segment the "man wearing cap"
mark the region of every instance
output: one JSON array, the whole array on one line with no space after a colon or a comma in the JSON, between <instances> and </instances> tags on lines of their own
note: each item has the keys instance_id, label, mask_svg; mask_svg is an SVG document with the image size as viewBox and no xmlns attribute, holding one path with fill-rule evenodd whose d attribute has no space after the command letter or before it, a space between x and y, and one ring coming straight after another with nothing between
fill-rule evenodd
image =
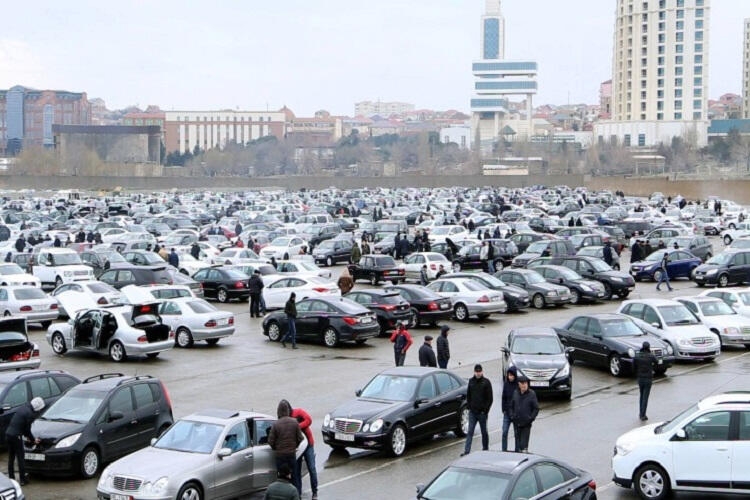
<instances>
[{"instance_id":1,"label":"man wearing cap","mask_svg":"<svg viewBox=\"0 0 750 500\"><path fill-rule=\"evenodd\" d=\"M44 400L39 397L35 397L27 404L21 406L14 414L6 430L6 439L8 450L8 477L14 479L14 462L17 457L20 477L19 481L21 485L27 484L29 480L25 472L25 451L23 441L23 436L36 444L40 443L40 438L34 438L31 432L31 426L34 420L38 417L45 406Z\"/></svg>"},{"instance_id":2,"label":"man wearing cap","mask_svg":"<svg viewBox=\"0 0 750 500\"><path fill-rule=\"evenodd\" d=\"M639 416L640 420L644 421L648 420L646 413L652 383L654 375L654 371L658 362L655 356L651 351L649 342L644 341L641 349L637 352L633 361L640 393L639 406Z\"/></svg>"},{"instance_id":3,"label":"man wearing cap","mask_svg":"<svg viewBox=\"0 0 750 500\"><path fill-rule=\"evenodd\" d=\"M513 393L511 404L511 419L514 425L515 447L515 452L520 452L527 453L529 443L531 427L538 414L539 410L538 400L534 391L529 388L529 379L525 376L521 375L517 377L518 383L518 390Z\"/></svg>"},{"instance_id":4,"label":"man wearing cap","mask_svg":"<svg viewBox=\"0 0 750 500\"><path fill-rule=\"evenodd\" d=\"M418 353L419 357L420 367L437 367L437 362L436 358L435 353L432 347L432 343L433 337L427 334L424 339L424 343L420 348Z\"/></svg>"},{"instance_id":5,"label":"man wearing cap","mask_svg":"<svg viewBox=\"0 0 750 500\"><path fill-rule=\"evenodd\" d=\"M450 351L448 337L448 332L451 328L447 325L442 325L440 335L437 340L437 362L439 367L446 370L450 357Z\"/></svg>"},{"instance_id":6,"label":"man wearing cap","mask_svg":"<svg viewBox=\"0 0 750 500\"><path fill-rule=\"evenodd\" d=\"M483 377L483 369L481 364L476 364L474 368L474 375L469 381L467 391L467 404L469 411L469 424L465 444L465 448L462 456L466 455L470 453L474 434L477 422L479 424L482 437L482 450L489 450L489 437L487 429L487 417L493 402L493 391L489 379Z\"/></svg>"}]
</instances>

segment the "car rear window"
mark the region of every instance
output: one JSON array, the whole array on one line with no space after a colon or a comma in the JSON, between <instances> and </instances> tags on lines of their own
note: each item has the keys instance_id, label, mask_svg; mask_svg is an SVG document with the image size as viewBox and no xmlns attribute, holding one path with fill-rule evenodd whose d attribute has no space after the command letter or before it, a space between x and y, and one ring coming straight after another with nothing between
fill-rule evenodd
<instances>
[{"instance_id":1,"label":"car rear window","mask_svg":"<svg viewBox=\"0 0 750 500\"><path fill-rule=\"evenodd\" d=\"M229 269L225 270L227 278L229 279L236 280L247 280L248 276L244 273L240 271L232 269Z\"/></svg>"},{"instance_id":2,"label":"car rear window","mask_svg":"<svg viewBox=\"0 0 750 500\"><path fill-rule=\"evenodd\" d=\"M395 261L392 257L384 256L382 257L376 257L375 259L375 263L379 266L381 266L385 267L390 266L392 267L396 265Z\"/></svg>"},{"instance_id":3,"label":"car rear window","mask_svg":"<svg viewBox=\"0 0 750 500\"><path fill-rule=\"evenodd\" d=\"M97 283L88 285L90 292L95 293L107 293L116 292L117 290L110 286L104 283Z\"/></svg>"},{"instance_id":4,"label":"car rear window","mask_svg":"<svg viewBox=\"0 0 750 500\"><path fill-rule=\"evenodd\" d=\"M46 295L41 289L37 288L26 288L22 289L13 290L13 294L17 300L27 300L42 299L46 297Z\"/></svg>"},{"instance_id":5,"label":"car rear window","mask_svg":"<svg viewBox=\"0 0 750 500\"><path fill-rule=\"evenodd\" d=\"M396 293L381 295L375 300L379 303L392 304L399 304L404 301L400 294Z\"/></svg>"},{"instance_id":6,"label":"car rear window","mask_svg":"<svg viewBox=\"0 0 750 500\"><path fill-rule=\"evenodd\" d=\"M188 307L194 311L194 312L199 314L204 313L209 313L218 310L212 306L205 301L201 301L195 300L197 301L191 301L187 303Z\"/></svg>"}]
</instances>

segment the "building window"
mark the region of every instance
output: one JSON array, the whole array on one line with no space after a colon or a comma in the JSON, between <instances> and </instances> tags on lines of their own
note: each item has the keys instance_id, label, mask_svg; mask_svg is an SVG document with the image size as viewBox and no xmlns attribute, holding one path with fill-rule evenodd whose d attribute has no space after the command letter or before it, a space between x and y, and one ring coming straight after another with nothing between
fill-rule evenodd
<instances>
[{"instance_id":1,"label":"building window","mask_svg":"<svg viewBox=\"0 0 750 500\"><path fill-rule=\"evenodd\" d=\"M666 7L666 0L659 0L659 8L662 9Z\"/></svg>"},{"instance_id":2,"label":"building window","mask_svg":"<svg viewBox=\"0 0 750 500\"><path fill-rule=\"evenodd\" d=\"M694 86L702 86L702 77L695 77L694 80Z\"/></svg>"},{"instance_id":3,"label":"building window","mask_svg":"<svg viewBox=\"0 0 750 500\"><path fill-rule=\"evenodd\" d=\"M660 77L664 76L664 74L665 72L663 67L659 67L658 69L657 67L657 76L661 76Z\"/></svg>"},{"instance_id":4,"label":"building window","mask_svg":"<svg viewBox=\"0 0 750 500\"><path fill-rule=\"evenodd\" d=\"M676 34L676 41L679 42L683 42L684 40L684 34L682 31L678 31Z\"/></svg>"},{"instance_id":5,"label":"building window","mask_svg":"<svg viewBox=\"0 0 750 500\"><path fill-rule=\"evenodd\" d=\"M694 69L694 74L697 75L702 75L702 66L695 66Z\"/></svg>"},{"instance_id":6,"label":"building window","mask_svg":"<svg viewBox=\"0 0 750 500\"><path fill-rule=\"evenodd\" d=\"M647 88L647 80L641 80L641 86L642 90L643 88Z\"/></svg>"},{"instance_id":7,"label":"building window","mask_svg":"<svg viewBox=\"0 0 750 500\"><path fill-rule=\"evenodd\" d=\"M666 15L665 11L660 11L659 14L659 20L665 20Z\"/></svg>"},{"instance_id":8,"label":"building window","mask_svg":"<svg viewBox=\"0 0 750 500\"><path fill-rule=\"evenodd\" d=\"M700 53L698 52L703 52L703 44L701 43L696 43L694 47L695 52Z\"/></svg>"},{"instance_id":9,"label":"building window","mask_svg":"<svg viewBox=\"0 0 750 500\"><path fill-rule=\"evenodd\" d=\"M693 108L696 109L701 109L703 101L700 99L695 99L693 102Z\"/></svg>"},{"instance_id":10,"label":"building window","mask_svg":"<svg viewBox=\"0 0 750 500\"><path fill-rule=\"evenodd\" d=\"M646 91L642 91L640 95L640 96L642 100L646 100L647 98L647 93Z\"/></svg>"},{"instance_id":11,"label":"building window","mask_svg":"<svg viewBox=\"0 0 750 500\"><path fill-rule=\"evenodd\" d=\"M695 22L695 29L700 30L702 30L704 25L702 19L697 19Z\"/></svg>"},{"instance_id":12,"label":"building window","mask_svg":"<svg viewBox=\"0 0 750 500\"><path fill-rule=\"evenodd\" d=\"M677 0L677 7L684 7L684 0Z\"/></svg>"},{"instance_id":13,"label":"building window","mask_svg":"<svg viewBox=\"0 0 750 500\"><path fill-rule=\"evenodd\" d=\"M679 55L677 56L675 56L675 63L676 65L680 65L683 64L683 56Z\"/></svg>"},{"instance_id":14,"label":"building window","mask_svg":"<svg viewBox=\"0 0 750 500\"><path fill-rule=\"evenodd\" d=\"M664 117L663 113L657 113L657 120L663 120Z\"/></svg>"},{"instance_id":15,"label":"building window","mask_svg":"<svg viewBox=\"0 0 750 500\"><path fill-rule=\"evenodd\" d=\"M702 97L702 88L695 88L694 91L694 97Z\"/></svg>"},{"instance_id":16,"label":"building window","mask_svg":"<svg viewBox=\"0 0 750 500\"><path fill-rule=\"evenodd\" d=\"M682 108L682 101L680 100L675 100L674 103L674 109L677 110L681 110Z\"/></svg>"},{"instance_id":17,"label":"building window","mask_svg":"<svg viewBox=\"0 0 750 500\"><path fill-rule=\"evenodd\" d=\"M683 67L681 66L679 66L675 68L675 75L680 76L683 74Z\"/></svg>"},{"instance_id":18,"label":"building window","mask_svg":"<svg viewBox=\"0 0 750 500\"><path fill-rule=\"evenodd\" d=\"M683 19L684 17L684 10L678 10L677 9L676 14L677 19Z\"/></svg>"},{"instance_id":19,"label":"building window","mask_svg":"<svg viewBox=\"0 0 750 500\"><path fill-rule=\"evenodd\" d=\"M665 63L665 58L663 56L659 56L657 60L657 64L660 66L663 66Z\"/></svg>"},{"instance_id":20,"label":"building window","mask_svg":"<svg viewBox=\"0 0 750 500\"><path fill-rule=\"evenodd\" d=\"M639 134L638 137L638 146L640 146L642 147L646 145L646 138L645 134Z\"/></svg>"},{"instance_id":21,"label":"building window","mask_svg":"<svg viewBox=\"0 0 750 500\"><path fill-rule=\"evenodd\" d=\"M665 53L665 49L664 45L659 45L658 48L658 53L659 55L663 55Z\"/></svg>"},{"instance_id":22,"label":"building window","mask_svg":"<svg viewBox=\"0 0 750 500\"><path fill-rule=\"evenodd\" d=\"M684 29L684 21L676 21L676 25L675 23L676 30L680 31Z\"/></svg>"},{"instance_id":23,"label":"building window","mask_svg":"<svg viewBox=\"0 0 750 500\"><path fill-rule=\"evenodd\" d=\"M659 22L658 25L658 30L661 31L665 31L665 23L663 22Z\"/></svg>"},{"instance_id":24,"label":"building window","mask_svg":"<svg viewBox=\"0 0 750 500\"><path fill-rule=\"evenodd\" d=\"M702 8L698 8L695 12L695 16L698 18L702 18L704 15L704 11Z\"/></svg>"},{"instance_id":25,"label":"building window","mask_svg":"<svg viewBox=\"0 0 750 500\"><path fill-rule=\"evenodd\" d=\"M663 111L664 105L663 101L657 101L657 110L659 111Z\"/></svg>"},{"instance_id":26,"label":"building window","mask_svg":"<svg viewBox=\"0 0 750 500\"><path fill-rule=\"evenodd\" d=\"M696 120L700 120L702 117L702 113L700 112L694 112L693 115L693 119Z\"/></svg>"},{"instance_id":27,"label":"building window","mask_svg":"<svg viewBox=\"0 0 750 500\"><path fill-rule=\"evenodd\" d=\"M683 79L681 78L675 78L675 87L682 87L683 83Z\"/></svg>"},{"instance_id":28,"label":"building window","mask_svg":"<svg viewBox=\"0 0 750 500\"><path fill-rule=\"evenodd\" d=\"M625 134L624 137L623 144L626 148L627 147L631 146L631 135L629 134Z\"/></svg>"},{"instance_id":29,"label":"building window","mask_svg":"<svg viewBox=\"0 0 750 500\"><path fill-rule=\"evenodd\" d=\"M675 98L682 98L683 93L682 89L675 89Z\"/></svg>"},{"instance_id":30,"label":"building window","mask_svg":"<svg viewBox=\"0 0 750 500\"><path fill-rule=\"evenodd\" d=\"M664 91L662 90L658 90L657 93L657 97L658 99L662 99L664 96Z\"/></svg>"},{"instance_id":31,"label":"building window","mask_svg":"<svg viewBox=\"0 0 750 500\"><path fill-rule=\"evenodd\" d=\"M681 120L682 118L682 113L680 112L675 112L674 115L674 119L677 120Z\"/></svg>"},{"instance_id":32,"label":"building window","mask_svg":"<svg viewBox=\"0 0 750 500\"><path fill-rule=\"evenodd\" d=\"M679 53L683 53L683 45L681 44L679 44L675 46L675 52L679 54Z\"/></svg>"},{"instance_id":33,"label":"building window","mask_svg":"<svg viewBox=\"0 0 750 500\"><path fill-rule=\"evenodd\" d=\"M695 34L695 40L698 41L703 41L703 31L696 31Z\"/></svg>"},{"instance_id":34,"label":"building window","mask_svg":"<svg viewBox=\"0 0 750 500\"><path fill-rule=\"evenodd\" d=\"M666 39L666 38L665 34L661 33L658 36L658 43L662 44L665 43Z\"/></svg>"},{"instance_id":35,"label":"building window","mask_svg":"<svg viewBox=\"0 0 750 500\"><path fill-rule=\"evenodd\" d=\"M642 112L645 111L646 111L646 102L641 102L641 106L640 107Z\"/></svg>"},{"instance_id":36,"label":"building window","mask_svg":"<svg viewBox=\"0 0 750 500\"><path fill-rule=\"evenodd\" d=\"M694 63L697 64L702 64L703 60L703 59L702 55L695 55L694 58Z\"/></svg>"},{"instance_id":37,"label":"building window","mask_svg":"<svg viewBox=\"0 0 750 500\"><path fill-rule=\"evenodd\" d=\"M659 88L663 88L664 86L664 79L658 79L657 81L657 85Z\"/></svg>"}]
</instances>

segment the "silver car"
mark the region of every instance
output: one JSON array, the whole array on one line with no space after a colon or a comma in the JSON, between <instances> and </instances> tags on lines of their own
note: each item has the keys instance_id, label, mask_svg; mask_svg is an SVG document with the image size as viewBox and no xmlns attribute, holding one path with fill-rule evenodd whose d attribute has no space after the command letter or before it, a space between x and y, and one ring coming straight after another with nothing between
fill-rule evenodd
<instances>
[{"instance_id":1,"label":"silver car","mask_svg":"<svg viewBox=\"0 0 750 500\"><path fill-rule=\"evenodd\" d=\"M22 317L12 316L0 318L0 370L4 371L8 370L35 369L39 367L41 363L40 353L38 345L30 341L28 336L26 320Z\"/></svg>"},{"instance_id":2,"label":"silver car","mask_svg":"<svg viewBox=\"0 0 750 500\"><path fill-rule=\"evenodd\" d=\"M212 409L195 413L177 421L157 440L147 447L118 460L104 469L97 486L99 499L116 500L146 500L235 498L245 496L253 492L267 488L276 478L275 454L267 443L269 430L276 419L268 415L244 411Z\"/></svg>"},{"instance_id":3,"label":"silver car","mask_svg":"<svg viewBox=\"0 0 750 500\"><path fill-rule=\"evenodd\" d=\"M205 341L210 345L216 345L221 338L233 335L235 330L235 316L230 312L220 310L211 304L202 299L190 297L166 300L160 304L159 313L164 323L170 326L175 333L175 344L179 347L191 347L195 341Z\"/></svg>"},{"instance_id":4,"label":"silver car","mask_svg":"<svg viewBox=\"0 0 750 500\"><path fill-rule=\"evenodd\" d=\"M45 328L49 327L53 320L57 319L59 315L58 304L56 300L48 296L43 292L41 288L33 286L22 285L20 286L8 286L0 287L0 313L4 316L15 315L24 317L28 323L39 323Z\"/></svg>"},{"instance_id":5,"label":"silver car","mask_svg":"<svg viewBox=\"0 0 750 500\"><path fill-rule=\"evenodd\" d=\"M470 316L476 316L481 319L487 318L493 313L503 313L507 311L507 304L504 300L503 292L489 289L481 283L469 278L453 278L447 277L432 282L426 287L442 296L450 298L453 305L455 319L466 322Z\"/></svg>"}]
</instances>

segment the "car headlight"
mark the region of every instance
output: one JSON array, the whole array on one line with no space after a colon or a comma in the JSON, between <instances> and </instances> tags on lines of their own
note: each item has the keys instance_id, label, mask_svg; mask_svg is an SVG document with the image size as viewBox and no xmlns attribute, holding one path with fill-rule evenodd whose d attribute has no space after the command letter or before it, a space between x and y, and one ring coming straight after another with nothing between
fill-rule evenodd
<instances>
[{"instance_id":1,"label":"car headlight","mask_svg":"<svg viewBox=\"0 0 750 500\"><path fill-rule=\"evenodd\" d=\"M672 355L674 351L671 345L669 344L667 344L666 349L666 351L668 355Z\"/></svg>"},{"instance_id":2,"label":"car headlight","mask_svg":"<svg viewBox=\"0 0 750 500\"><path fill-rule=\"evenodd\" d=\"M691 344L689 339L680 339L676 342L680 345L683 346L690 346Z\"/></svg>"},{"instance_id":3,"label":"car headlight","mask_svg":"<svg viewBox=\"0 0 750 500\"><path fill-rule=\"evenodd\" d=\"M718 271L718 269L711 269L705 273L707 277L708 276L715 275Z\"/></svg>"},{"instance_id":4,"label":"car headlight","mask_svg":"<svg viewBox=\"0 0 750 500\"><path fill-rule=\"evenodd\" d=\"M593 291L592 287L588 286L590 285L583 284L581 284L579 285L582 290L589 292Z\"/></svg>"},{"instance_id":5,"label":"car headlight","mask_svg":"<svg viewBox=\"0 0 750 500\"><path fill-rule=\"evenodd\" d=\"M377 432L383 427L383 423L384 423L382 419L378 419L376 420L370 424L369 431L372 432Z\"/></svg>"},{"instance_id":6,"label":"car headlight","mask_svg":"<svg viewBox=\"0 0 750 500\"><path fill-rule=\"evenodd\" d=\"M570 366L567 362L564 367L559 370L557 374L557 377L567 377L570 373Z\"/></svg>"},{"instance_id":7,"label":"car headlight","mask_svg":"<svg viewBox=\"0 0 750 500\"><path fill-rule=\"evenodd\" d=\"M623 282L623 278L617 277L611 277L611 280L614 282Z\"/></svg>"},{"instance_id":8,"label":"car headlight","mask_svg":"<svg viewBox=\"0 0 750 500\"><path fill-rule=\"evenodd\" d=\"M63 274L64 277L71 277L73 276L73 272L71 271L64 271Z\"/></svg>"},{"instance_id":9,"label":"car headlight","mask_svg":"<svg viewBox=\"0 0 750 500\"><path fill-rule=\"evenodd\" d=\"M112 475L110 471L110 467L106 467L108 468L105 468L100 477L98 481L98 488L103 488L107 486L108 486L108 482Z\"/></svg>"},{"instance_id":10,"label":"car headlight","mask_svg":"<svg viewBox=\"0 0 750 500\"><path fill-rule=\"evenodd\" d=\"M331 419L330 414L326 414L323 420L323 427L328 427L330 423Z\"/></svg>"},{"instance_id":11,"label":"car headlight","mask_svg":"<svg viewBox=\"0 0 750 500\"><path fill-rule=\"evenodd\" d=\"M556 295L556 291L549 291L545 294L548 296L554 296Z\"/></svg>"},{"instance_id":12,"label":"car headlight","mask_svg":"<svg viewBox=\"0 0 750 500\"><path fill-rule=\"evenodd\" d=\"M141 490L143 494L150 495L158 495L164 493L168 485L168 477L162 477L153 483L149 482L145 482L142 486Z\"/></svg>"},{"instance_id":13,"label":"car headlight","mask_svg":"<svg viewBox=\"0 0 750 500\"><path fill-rule=\"evenodd\" d=\"M621 456L624 456L631 452L635 449L635 444L633 443L618 443L615 448L616 449L616 453Z\"/></svg>"},{"instance_id":14,"label":"car headlight","mask_svg":"<svg viewBox=\"0 0 750 500\"><path fill-rule=\"evenodd\" d=\"M725 334L732 335L736 335L740 333L740 332L739 328L735 327L726 327L723 329L723 333Z\"/></svg>"},{"instance_id":15,"label":"car headlight","mask_svg":"<svg viewBox=\"0 0 750 500\"><path fill-rule=\"evenodd\" d=\"M630 358L634 358L636 354L633 348L629 348L627 351L627 353Z\"/></svg>"},{"instance_id":16,"label":"car headlight","mask_svg":"<svg viewBox=\"0 0 750 500\"><path fill-rule=\"evenodd\" d=\"M72 446L78 440L82 433L77 433L66 437L60 440L55 446L55 448L64 448Z\"/></svg>"}]
</instances>

